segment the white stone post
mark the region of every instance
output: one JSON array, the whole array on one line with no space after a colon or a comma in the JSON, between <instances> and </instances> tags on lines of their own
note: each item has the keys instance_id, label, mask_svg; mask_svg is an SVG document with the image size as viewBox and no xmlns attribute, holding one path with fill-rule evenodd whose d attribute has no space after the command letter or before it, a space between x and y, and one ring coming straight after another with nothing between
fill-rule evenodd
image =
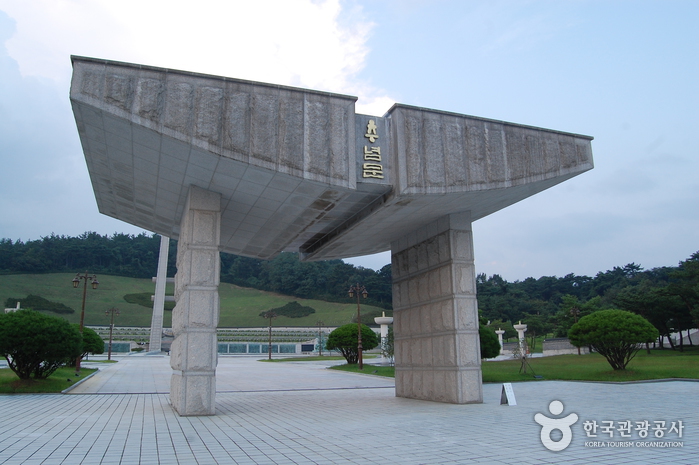
<instances>
[{"instance_id":1,"label":"white stone post","mask_svg":"<svg viewBox=\"0 0 699 465\"><path fill-rule=\"evenodd\" d=\"M167 266L169 250L169 237L161 236L158 265L156 277L156 281L154 299L149 346L149 353L157 354L161 352L163 323L165 295L165 290L167 279Z\"/></svg>"},{"instance_id":2,"label":"white stone post","mask_svg":"<svg viewBox=\"0 0 699 465\"><path fill-rule=\"evenodd\" d=\"M219 300L218 289L220 274L219 244L220 240L220 195L191 185L181 222L177 256L177 273L175 279L175 296L176 304L172 315L174 339L171 350L171 366L173 370L170 398L174 408L182 416L215 414L215 373L217 362L217 338L216 329L219 318Z\"/></svg>"},{"instance_id":3,"label":"white stone post","mask_svg":"<svg viewBox=\"0 0 699 465\"><path fill-rule=\"evenodd\" d=\"M517 325L513 325L514 329L518 332L518 336L520 353L521 355L523 353L524 341L525 336L524 333L525 333L527 329L527 325L526 324L522 324L521 321Z\"/></svg>"},{"instance_id":4,"label":"white stone post","mask_svg":"<svg viewBox=\"0 0 699 465\"><path fill-rule=\"evenodd\" d=\"M396 383L396 396L454 403L479 403L483 401L475 274L470 213L464 212L445 216L391 244L392 254Z\"/></svg>"},{"instance_id":5,"label":"white stone post","mask_svg":"<svg viewBox=\"0 0 699 465\"><path fill-rule=\"evenodd\" d=\"M393 317L386 317L384 312L382 312L382 317L374 317L375 323L380 325L380 341L382 352L382 361L384 358L383 353L383 349L387 341L388 331L388 325L393 323Z\"/></svg>"},{"instance_id":6,"label":"white stone post","mask_svg":"<svg viewBox=\"0 0 699 465\"><path fill-rule=\"evenodd\" d=\"M503 339L503 335L505 332L506 331L500 329L500 328L494 332L497 334L500 346L500 354L503 355L505 354L504 347Z\"/></svg>"}]
</instances>

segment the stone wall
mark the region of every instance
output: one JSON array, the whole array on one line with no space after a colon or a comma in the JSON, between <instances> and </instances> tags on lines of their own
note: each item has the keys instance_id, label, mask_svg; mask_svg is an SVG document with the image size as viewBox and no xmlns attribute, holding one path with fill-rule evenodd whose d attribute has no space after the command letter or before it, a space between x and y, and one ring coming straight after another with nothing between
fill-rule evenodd
<instances>
[{"instance_id":1,"label":"stone wall","mask_svg":"<svg viewBox=\"0 0 699 465\"><path fill-rule=\"evenodd\" d=\"M572 345L567 338L552 338L543 340L543 355L546 356L570 354L578 354L578 348ZM580 347L580 354L585 354L589 353L589 348L585 347Z\"/></svg>"}]
</instances>

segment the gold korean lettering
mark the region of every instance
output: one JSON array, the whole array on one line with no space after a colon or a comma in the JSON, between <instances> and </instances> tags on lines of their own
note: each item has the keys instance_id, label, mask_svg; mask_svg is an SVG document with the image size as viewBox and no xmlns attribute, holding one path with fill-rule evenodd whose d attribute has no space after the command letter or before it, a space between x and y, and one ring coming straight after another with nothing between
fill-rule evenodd
<instances>
[{"instance_id":1,"label":"gold korean lettering","mask_svg":"<svg viewBox=\"0 0 699 465\"><path fill-rule=\"evenodd\" d=\"M377 127L374 120L369 120L369 121L367 125L367 132L365 135L366 139L367 137L371 143L374 143L379 136L378 137L377 131Z\"/></svg>"},{"instance_id":2,"label":"gold korean lettering","mask_svg":"<svg viewBox=\"0 0 699 465\"><path fill-rule=\"evenodd\" d=\"M382 179L384 178L383 173L383 169L382 165L373 163L364 163L363 166L363 175L362 173L363 178L373 178Z\"/></svg>"},{"instance_id":3,"label":"gold korean lettering","mask_svg":"<svg viewBox=\"0 0 699 465\"><path fill-rule=\"evenodd\" d=\"M367 161L373 161L380 162L382 161L380 147L372 147L370 148L366 146L364 146L364 160Z\"/></svg>"}]
</instances>

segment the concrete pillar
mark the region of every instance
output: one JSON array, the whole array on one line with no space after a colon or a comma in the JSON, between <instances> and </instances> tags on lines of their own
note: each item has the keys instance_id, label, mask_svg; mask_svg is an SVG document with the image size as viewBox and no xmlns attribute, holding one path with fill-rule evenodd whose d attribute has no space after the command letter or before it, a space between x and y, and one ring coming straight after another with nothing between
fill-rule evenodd
<instances>
[{"instance_id":1,"label":"concrete pillar","mask_svg":"<svg viewBox=\"0 0 699 465\"><path fill-rule=\"evenodd\" d=\"M453 403L479 403L483 400L474 261L470 213L465 212L445 216L425 227L413 232L391 244L392 252L396 396Z\"/></svg>"},{"instance_id":2,"label":"concrete pillar","mask_svg":"<svg viewBox=\"0 0 699 465\"><path fill-rule=\"evenodd\" d=\"M380 325L380 336L382 344L386 341L388 334L388 325L393 323L393 317L386 317L384 312L382 312L382 317L375 317L374 320L376 324Z\"/></svg>"},{"instance_id":3,"label":"concrete pillar","mask_svg":"<svg viewBox=\"0 0 699 465\"><path fill-rule=\"evenodd\" d=\"M526 324L522 324L520 320L519 324L513 325L514 328L518 333L519 350L521 355L523 353L524 341L525 337L524 333L525 333L527 329L527 325Z\"/></svg>"},{"instance_id":4,"label":"concrete pillar","mask_svg":"<svg viewBox=\"0 0 699 465\"><path fill-rule=\"evenodd\" d=\"M159 354L161 351L164 309L165 295L165 290L167 279L167 266L169 250L169 237L161 236L158 265L156 277L156 282L149 345L149 353Z\"/></svg>"},{"instance_id":5,"label":"concrete pillar","mask_svg":"<svg viewBox=\"0 0 699 465\"><path fill-rule=\"evenodd\" d=\"M219 243L220 239L220 195L191 185L181 222L177 254L177 273L175 279L175 295L176 303L172 318L174 338L171 349L171 366L174 370L171 380L170 402L181 416L215 414L215 371L217 363L217 338L216 329L219 318L219 300L218 289L220 273Z\"/></svg>"},{"instance_id":6,"label":"concrete pillar","mask_svg":"<svg viewBox=\"0 0 699 465\"><path fill-rule=\"evenodd\" d=\"M506 332L503 330L499 329L494 332L497 334L500 346L500 354L503 355L505 354L503 340L503 334Z\"/></svg>"},{"instance_id":7,"label":"concrete pillar","mask_svg":"<svg viewBox=\"0 0 699 465\"><path fill-rule=\"evenodd\" d=\"M385 358L384 355L384 349L387 342L389 326L388 325L393 323L393 317L386 317L384 312L382 312L382 317L375 317L374 320L376 324L380 325L380 346L382 350L381 361L383 362Z\"/></svg>"}]
</instances>

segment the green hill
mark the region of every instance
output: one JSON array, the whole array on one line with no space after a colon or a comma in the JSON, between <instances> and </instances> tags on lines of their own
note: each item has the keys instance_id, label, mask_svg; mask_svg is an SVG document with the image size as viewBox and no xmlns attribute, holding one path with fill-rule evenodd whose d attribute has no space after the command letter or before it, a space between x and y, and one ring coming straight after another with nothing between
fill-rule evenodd
<instances>
[{"instance_id":1,"label":"green hill","mask_svg":"<svg viewBox=\"0 0 699 465\"><path fill-rule=\"evenodd\" d=\"M315 309L315 313L302 318L292 318L281 316L274 320L274 326L315 326L318 320L323 321L326 326L334 326L349 323L356 313L356 302L338 303L304 299L221 283L219 290L221 307L219 327L258 327L267 325L267 320L259 316L261 312L280 307L292 301ZM105 311L112 307L119 308L120 314L115 321L116 326L139 326L150 327L152 310L141 305L127 302L123 297L128 294L153 293L155 285L150 279L141 279L104 275L98 275L99 287L95 291L88 286L85 313L85 325L107 325L110 321ZM16 298L20 300L31 294L73 308L76 313L59 315L54 313L49 314L60 316L73 323L79 323L82 298L82 285L77 289L72 288L72 280L75 275L71 273L58 273L54 274L24 274L0 275L0 303L4 304L8 298ZM362 305L362 313L381 312L380 308L368 305ZM164 326L171 327L171 311L165 311ZM166 293L172 295L172 285L169 285Z\"/></svg>"}]
</instances>

